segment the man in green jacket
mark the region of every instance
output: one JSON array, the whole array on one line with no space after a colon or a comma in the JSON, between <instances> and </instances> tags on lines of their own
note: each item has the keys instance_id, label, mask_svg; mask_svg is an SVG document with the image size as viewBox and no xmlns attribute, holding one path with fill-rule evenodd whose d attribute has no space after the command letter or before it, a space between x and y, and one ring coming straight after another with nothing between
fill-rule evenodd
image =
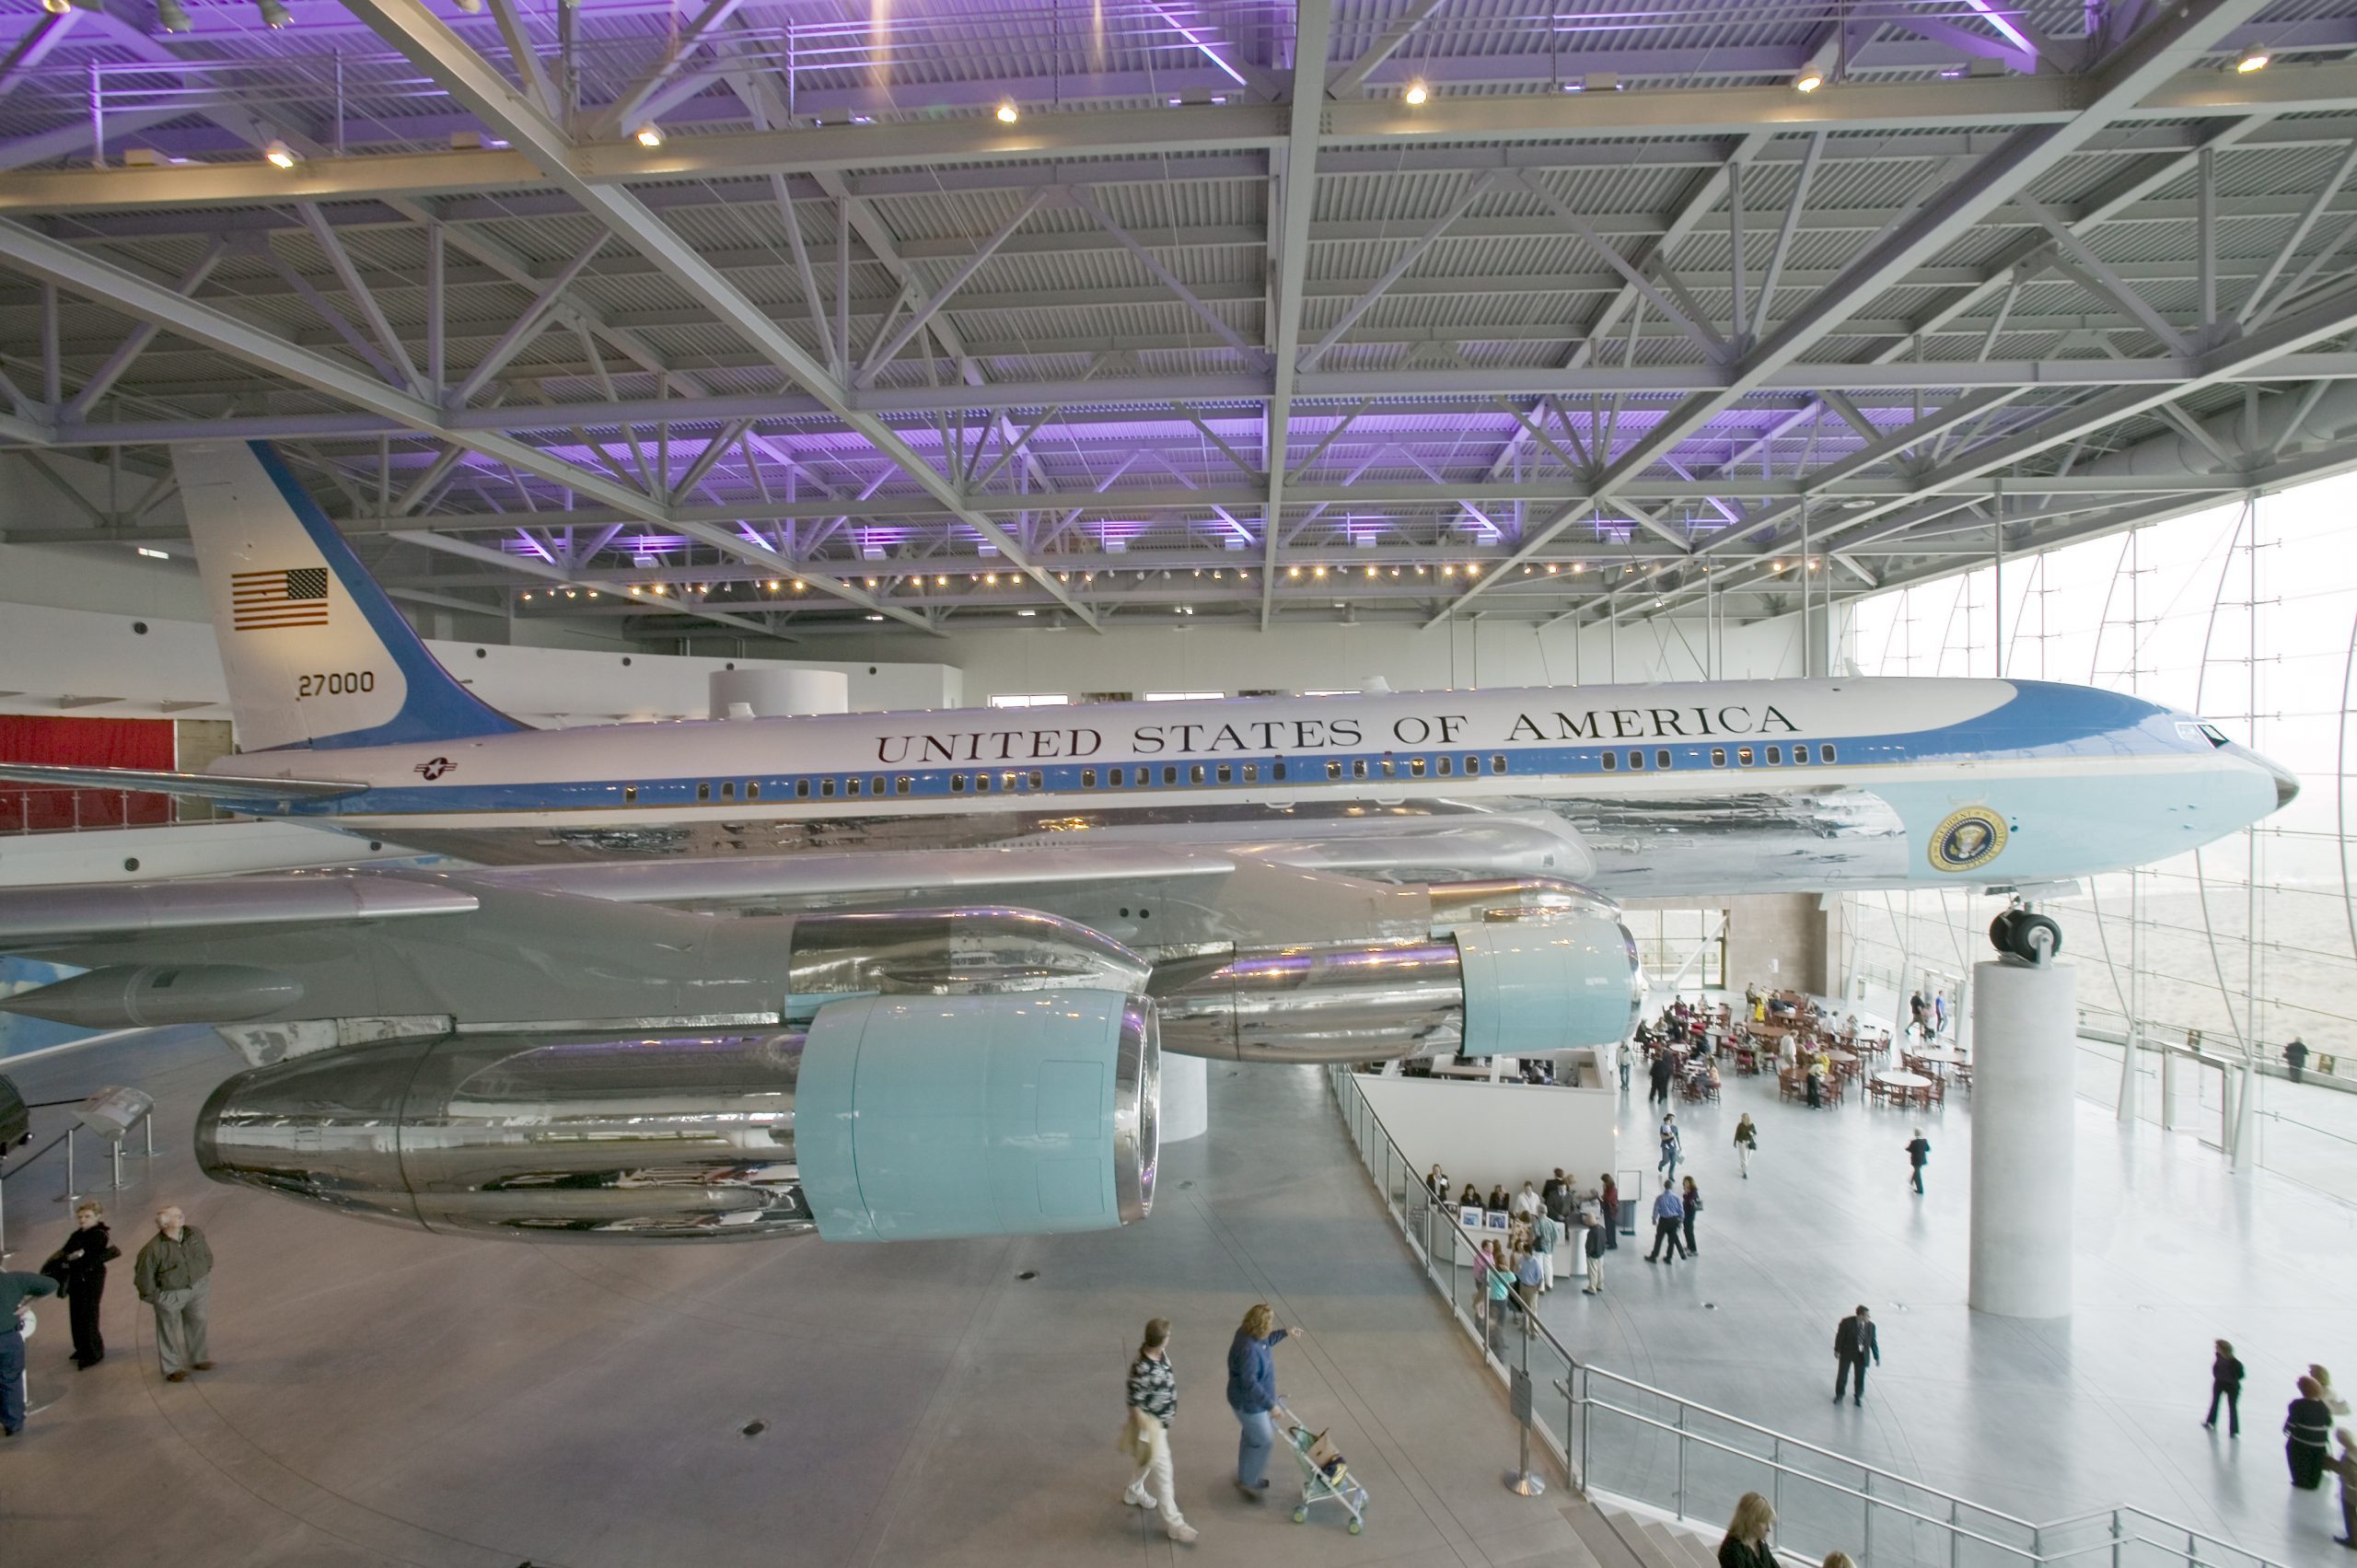
<instances>
[{"instance_id":1,"label":"man in green jacket","mask_svg":"<svg viewBox=\"0 0 2357 1568\"><path fill-rule=\"evenodd\" d=\"M29 1299L59 1294L57 1283L44 1274L0 1270L0 1436L14 1437L26 1423L24 1387L25 1358L19 1315L22 1304Z\"/></svg>"},{"instance_id":2,"label":"man in green jacket","mask_svg":"<svg viewBox=\"0 0 2357 1568\"><path fill-rule=\"evenodd\" d=\"M207 1305L213 1258L205 1238L196 1227L187 1225L181 1208L172 1204L157 1212L157 1234L142 1248L134 1267L134 1283L139 1298L154 1307L160 1362L167 1381L185 1381L192 1371L208 1371L215 1365L207 1351Z\"/></svg>"}]
</instances>

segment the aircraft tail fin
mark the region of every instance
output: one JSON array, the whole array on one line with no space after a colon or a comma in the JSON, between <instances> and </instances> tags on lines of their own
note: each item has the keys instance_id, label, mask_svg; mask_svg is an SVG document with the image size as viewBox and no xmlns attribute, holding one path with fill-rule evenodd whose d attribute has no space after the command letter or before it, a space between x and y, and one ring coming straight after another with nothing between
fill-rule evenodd
<instances>
[{"instance_id":1,"label":"aircraft tail fin","mask_svg":"<svg viewBox=\"0 0 2357 1568\"><path fill-rule=\"evenodd\" d=\"M343 539L273 450L261 442L176 445L174 463L218 643L240 745L249 750L293 748L332 749L463 738L527 728L482 702L436 662Z\"/></svg>"}]
</instances>

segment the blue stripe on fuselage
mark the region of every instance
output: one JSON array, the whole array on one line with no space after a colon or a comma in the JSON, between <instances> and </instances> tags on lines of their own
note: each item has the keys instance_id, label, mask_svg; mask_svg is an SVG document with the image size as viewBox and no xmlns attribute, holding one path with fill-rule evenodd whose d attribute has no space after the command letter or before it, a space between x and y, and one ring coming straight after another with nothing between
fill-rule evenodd
<instances>
[{"instance_id":1,"label":"blue stripe on fuselage","mask_svg":"<svg viewBox=\"0 0 2357 1568\"><path fill-rule=\"evenodd\" d=\"M1260 788L1364 783L1375 794L1459 783L1470 776L1459 771L1445 781L1433 770L1437 758L1480 760L1481 780L1496 777L1492 759L1508 758L1507 779L1643 777L1657 772L1763 775L1797 784L1826 765L1846 768L1971 759L2147 756L2208 751L2208 741L2189 742L2176 730L2180 716L2135 697L2060 683L2018 681L2012 700L1969 720L1929 730L1876 736L1795 733L1555 745L1487 743L1446 748L1220 755L907 770L888 767L726 775L706 772L677 777L380 788L337 799L295 805L290 815L355 816L739 807L844 808L879 798L868 789L874 779L888 781L882 798L981 805L1004 796L1035 802L1067 792L1097 801L1179 788ZM1765 764L1765 747L1793 748L1834 748L1835 762ZM950 779L991 774L991 792L952 791ZM1152 784L1112 786L1106 781L1116 767L1129 778L1148 769ZM759 799L718 797L723 784L759 785ZM1607 752L1622 763L1631 752L1643 753L1643 770L1603 767ZM1743 769L1736 755L1745 746L1753 747L1756 763ZM841 793L842 780L863 784L857 796ZM1010 775L1025 781L1023 790L997 787ZM836 796L820 796L821 781L837 781ZM1423 773L1409 772L1411 758L1427 760ZM1657 769L1658 752L1671 756L1671 769ZM1713 750L1727 754L1724 767L1711 764Z\"/></svg>"}]
</instances>

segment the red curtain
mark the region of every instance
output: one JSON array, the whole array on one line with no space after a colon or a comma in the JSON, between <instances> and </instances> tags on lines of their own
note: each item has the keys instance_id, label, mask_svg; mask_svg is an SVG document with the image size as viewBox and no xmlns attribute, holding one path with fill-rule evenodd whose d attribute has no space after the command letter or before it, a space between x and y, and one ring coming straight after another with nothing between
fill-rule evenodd
<instances>
[{"instance_id":1,"label":"red curtain","mask_svg":"<svg viewBox=\"0 0 2357 1568\"><path fill-rule=\"evenodd\" d=\"M37 715L0 715L0 761L168 770L175 766L175 730L171 721ZM172 808L168 796L117 791L42 789L0 784L0 831L44 830L169 821Z\"/></svg>"}]
</instances>

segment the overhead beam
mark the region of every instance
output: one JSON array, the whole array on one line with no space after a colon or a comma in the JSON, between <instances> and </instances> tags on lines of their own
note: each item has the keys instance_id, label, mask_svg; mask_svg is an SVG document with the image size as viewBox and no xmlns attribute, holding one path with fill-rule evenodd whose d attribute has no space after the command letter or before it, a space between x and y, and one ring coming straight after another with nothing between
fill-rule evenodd
<instances>
[{"instance_id":1,"label":"overhead beam","mask_svg":"<svg viewBox=\"0 0 2357 1568\"><path fill-rule=\"evenodd\" d=\"M1306 275L1329 56L1331 49L1332 0L1299 0L1296 9L1295 49L1280 171L1276 170L1270 211L1270 275L1274 311L1270 339L1272 360L1264 422L1266 487L1262 520L1262 577L1259 624L1268 631L1275 612L1274 588L1286 486L1290 422L1300 349L1304 285Z\"/></svg>"}]
</instances>

